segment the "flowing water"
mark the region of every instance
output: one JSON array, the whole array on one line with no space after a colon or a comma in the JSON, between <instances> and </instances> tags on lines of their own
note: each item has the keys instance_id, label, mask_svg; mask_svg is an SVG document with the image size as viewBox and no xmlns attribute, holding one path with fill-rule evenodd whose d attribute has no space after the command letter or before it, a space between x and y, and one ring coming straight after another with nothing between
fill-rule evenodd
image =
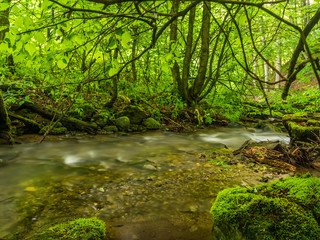
<instances>
[{"instance_id":1,"label":"flowing water","mask_svg":"<svg viewBox=\"0 0 320 240\"><path fill-rule=\"evenodd\" d=\"M277 140L288 143L287 135L270 132L250 132L245 129L212 129L190 134L179 134L155 132L141 134L97 136L68 136L49 139L40 145L22 140L26 143L9 147L0 147L0 158L5 163L0 169L0 239L9 234L18 233L22 235L32 236L40 227L78 217L97 217L107 223L109 239L120 240L132 240L136 239L147 240L175 240L179 239L202 240L211 239L212 220L209 211L212 203L220 190L239 185L256 184L263 174L271 174L248 168L240 163L233 165L225 165L225 158L219 159L220 151L224 152L224 156L230 156L227 149L220 150L225 146L231 149L236 149L249 139L256 141ZM22 238L17 235L16 239Z\"/></svg>"}]
</instances>

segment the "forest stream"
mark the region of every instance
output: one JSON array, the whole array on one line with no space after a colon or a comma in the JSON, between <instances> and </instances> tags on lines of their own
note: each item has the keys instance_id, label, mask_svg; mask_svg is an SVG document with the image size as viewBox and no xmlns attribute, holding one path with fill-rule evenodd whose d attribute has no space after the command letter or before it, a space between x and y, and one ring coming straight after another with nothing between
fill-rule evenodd
<instances>
[{"instance_id":1,"label":"forest stream","mask_svg":"<svg viewBox=\"0 0 320 240\"><path fill-rule=\"evenodd\" d=\"M235 164L226 164L229 149L222 149L224 145L233 150L238 149L248 138L257 141L280 141L288 144L289 138L284 134L259 131L251 132L243 128L223 128L219 129L207 129L191 134L152 132L137 134L93 136L74 136L50 137L42 144L30 143L36 139L28 138L19 139L23 144L0 148L0 158L8 162L0 168L0 239L12 233L22 233L29 237L43 226L80 217L96 217L106 222L110 238L117 240L179 240L211 240L212 218L209 211L212 203L220 190L230 187L260 184L262 178L274 180L289 175L276 173L269 170L250 168L239 161ZM225 151L226 155L213 159L210 154L215 151Z\"/></svg>"}]
</instances>

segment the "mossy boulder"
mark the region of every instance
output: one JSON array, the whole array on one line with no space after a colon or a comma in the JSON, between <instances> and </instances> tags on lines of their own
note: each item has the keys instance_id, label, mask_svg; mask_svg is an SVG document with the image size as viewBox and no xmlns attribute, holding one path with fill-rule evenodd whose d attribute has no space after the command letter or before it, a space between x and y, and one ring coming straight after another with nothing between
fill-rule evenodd
<instances>
[{"instance_id":1,"label":"mossy boulder","mask_svg":"<svg viewBox=\"0 0 320 240\"><path fill-rule=\"evenodd\" d=\"M158 121L153 118L148 118L143 121L143 125L149 130L155 130L160 129L161 125Z\"/></svg>"},{"instance_id":2,"label":"mossy boulder","mask_svg":"<svg viewBox=\"0 0 320 240\"><path fill-rule=\"evenodd\" d=\"M54 127L54 128L50 130L49 134L52 135L61 135L66 133L67 132L67 128L63 127ZM41 135L45 133L49 128L49 126L44 126L44 128L43 126L39 132L40 135L41 133Z\"/></svg>"},{"instance_id":3,"label":"mossy boulder","mask_svg":"<svg viewBox=\"0 0 320 240\"><path fill-rule=\"evenodd\" d=\"M106 235L106 228L104 222L95 218L91 218L87 219L79 219L65 223L62 223L49 228L31 238L31 240L73 240L77 239L88 240L100 240L105 239Z\"/></svg>"},{"instance_id":4,"label":"mossy boulder","mask_svg":"<svg viewBox=\"0 0 320 240\"><path fill-rule=\"evenodd\" d=\"M318 115L307 116L307 115L287 115L282 119L283 123L289 134L291 139L299 141L308 142L312 140L317 140L317 139L320 135L320 119Z\"/></svg>"},{"instance_id":5,"label":"mossy boulder","mask_svg":"<svg viewBox=\"0 0 320 240\"><path fill-rule=\"evenodd\" d=\"M104 130L108 133L114 133L119 131L117 127L118 126L112 125L108 126L106 126L102 129Z\"/></svg>"},{"instance_id":6,"label":"mossy boulder","mask_svg":"<svg viewBox=\"0 0 320 240\"><path fill-rule=\"evenodd\" d=\"M130 120L127 116L124 116L117 118L115 122L116 125L120 132L121 131L127 132L129 130L130 124Z\"/></svg>"},{"instance_id":7,"label":"mossy boulder","mask_svg":"<svg viewBox=\"0 0 320 240\"><path fill-rule=\"evenodd\" d=\"M271 184L260 185L252 188L245 188L239 187L226 189L220 192L211 209L214 221L213 234L213 239L225 240L242 239L252 240L257 239L280 240L298 240L302 239L309 240L319 239L320 233L320 229L319 225L320 221L320 179L307 174L303 176L289 178L277 181Z\"/></svg>"},{"instance_id":8,"label":"mossy boulder","mask_svg":"<svg viewBox=\"0 0 320 240\"><path fill-rule=\"evenodd\" d=\"M119 117L125 116L129 118L131 124L141 124L144 119L147 118L147 115L144 110L137 106L133 105L128 105L130 106L126 106L119 114L116 115Z\"/></svg>"}]
</instances>

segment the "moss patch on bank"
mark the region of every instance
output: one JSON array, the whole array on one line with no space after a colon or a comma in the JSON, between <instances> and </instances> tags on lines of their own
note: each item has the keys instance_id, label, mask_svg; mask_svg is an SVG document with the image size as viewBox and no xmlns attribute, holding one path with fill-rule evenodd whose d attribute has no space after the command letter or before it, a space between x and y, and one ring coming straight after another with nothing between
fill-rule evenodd
<instances>
[{"instance_id":1,"label":"moss patch on bank","mask_svg":"<svg viewBox=\"0 0 320 240\"><path fill-rule=\"evenodd\" d=\"M268 239L272 240L299 239L317 239L320 235L320 229L319 225L320 221L320 179L311 177L309 174L299 177L293 177L278 181L271 184L260 185L253 188L243 188L239 187L227 189L221 191L211 209L214 220L213 239Z\"/></svg>"},{"instance_id":2,"label":"moss patch on bank","mask_svg":"<svg viewBox=\"0 0 320 240\"><path fill-rule=\"evenodd\" d=\"M58 224L54 226L49 228L30 239L33 240L44 240L42 239L51 240L69 240L73 239L92 240L100 240L106 238L106 228L104 222L95 218L84 219L79 219L65 223Z\"/></svg>"}]
</instances>

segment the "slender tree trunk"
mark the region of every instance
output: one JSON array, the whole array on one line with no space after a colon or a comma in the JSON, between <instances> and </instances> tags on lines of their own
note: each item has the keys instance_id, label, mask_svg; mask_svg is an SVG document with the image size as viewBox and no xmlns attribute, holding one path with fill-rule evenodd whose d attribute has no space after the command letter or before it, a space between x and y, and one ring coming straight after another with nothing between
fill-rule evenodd
<instances>
[{"instance_id":1,"label":"slender tree trunk","mask_svg":"<svg viewBox=\"0 0 320 240\"><path fill-rule=\"evenodd\" d=\"M281 45L279 39L277 42L278 49L277 56L276 64L276 68L280 73L281 71ZM275 81L276 83L275 88L280 88L280 75L277 72L276 74ZM277 83L278 81L279 83Z\"/></svg>"},{"instance_id":2,"label":"slender tree trunk","mask_svg":"<svg viewBox=\"0 0 320 240\"><path fill-rule=\"evenodd\" d=\"M211 7L211 3L209 2L204 2L203 11L202 23L201 32L201 41L200 58L200 62L197 76L191 89L191 95L196 104L197 104L198 97L199 98L205 82L206 77L207 67L209 58L209 54L210 32L210 22L211 12L210 14Z\"/></svg>"},{"instance_id":3,"label":"slender tree trunk","mask_svg":"<svg viewBox=\"0 0 320 240\"><path fill-rule=\"evenodd\" d=\"M180 73L180 69L178 64L177 61L174 61L174 64L172 68L171 69L174 86L178 89L175 89L180 93L178 94L184 98L185 98L181 81ZM178 34L178 27L177 20L174 20L170 26L170 41L169 50L170 52L173 51L173 45L176 43ZM172 5L171 14L174 15L178 12L179 8L180 0L173 0L172 3Z\"/></svg>"},{"instance_id":4,"label":"slender tree trunk","mask_svg":"<svg viewBox=\"0 0 320 240\"><path fill-rule=\"evenodd\" d=\"M187 42L185 48L185 54L183 63L182 78L181 82L182 88L183 98L189 102L190 103L192 101L189 94L188 87L188 83L190 75L190 65L192 57L193 40L195 15L196 11L196 10L195 6L194 8L190 10L189 14L188 33L187 38Z\"/></svg>"},{"instance_id":5,"label":"slender tree trunk","mask_svg":"<svg viewBox=\"0 0 320 240\"><path fill-rule=\"evenodd\" d=\"M136 56L137 42L137 34L138 26L133 26L132 28L134 33L134 37L135 36L133 40L132 49L132 58L133 60ZM132 70L132 74L133 80L136 84L137 81L137 72L136 63L134 60L131 65Z\"/></svg>"},{"instance_id":6,"label":"slender tree trunk","mask_svg":"<svg viewBox=\"0 0 320 240\"><path fill-rule=\"evenodd\" d=\"M295 71L298 66L296 66L300 54L304 49L304 44L302 36L301 36L297 45L291 58L287 76L288 81L286 81L282 95L282 99L284 100L287 98L291 84L296 80L296 76ZM303 30L303 33L306 39L308 35L309 35L314 26L317 24L320 19L320 7L315 14L310 20L306 26ZM304 66L301 65L302 69Z\"/></svg>"},{"instance_id":7,"label":"slender tree trunk","mask_svg":"<svg viewBox=\"0 0 320 240\"><path fill-rule=\"evenodd\" d=\"M267 62L264 62L264 79L265 83L264 87L265 91L268 91L268 86L269 72L269 68ZM263 24L263 20L261 20L260 24L260 28L261 36L262 46L265 47L266 45L266 43L264 33Z\"/></svg>"},{"instance_id":8,"label":"slender tree trunk","mask_svg":"<svg viewBox=\"0 0 320 240\"><path fill-rule=\"evenodd\" d=\"M116 101L118 97L118 88L119 74L113 76L111 80L112 80L111 98L111 100L104 106L108 107L112 107L113 105ZM119 48L117 47L114 51L113 56L113 60L117 60L119 52Z\"/></svg>"},{"instance_id":9,"label":"slender tree trunk","mask_svg":"<svg viewBox=\"0 0 320 240\"><path fill-rule=\"evenodd\" d=\"M256 76L258 73L258 65L257 56L253 56L253 66L254 70L253 68L253 72ZM253 83L254 90L257 86L256 85L256 81L254 78Z\"/></svg>"}]
</instances>

